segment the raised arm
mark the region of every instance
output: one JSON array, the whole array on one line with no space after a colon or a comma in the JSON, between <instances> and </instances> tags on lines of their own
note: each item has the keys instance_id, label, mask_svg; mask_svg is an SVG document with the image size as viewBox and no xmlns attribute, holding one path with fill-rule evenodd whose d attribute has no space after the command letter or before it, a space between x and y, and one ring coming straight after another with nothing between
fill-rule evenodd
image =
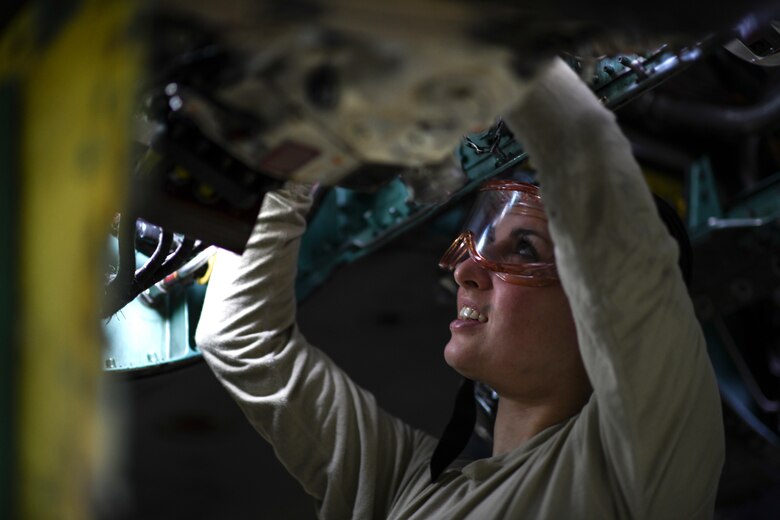
<instances>
[{"instance_id":1,"label":"raised arm","mask_svg":"<svg viewBox=\"0 0 780 520\"><path fill-rule=\"evenodd\" d=\"M604 452L627 502L637 518L693 518L710 514L725 452L719 395L702 333L677 265L677 246L658 217L648 187L613 114L602 106L583 82L559 59L538 76L523 101L506 120L526 148L538 172L561 280L573 310L582 357L596 397L582 413L597 413Z\"/></svg>"},{"instance_id":2,"label":"raised arm","mask_svg":"<svg viewBox=\"0 0 780 520\"><path fill-rule=\"evenodd\" d=\"M323 353L307 343L295 324L294 286L300 237L305 227L305 214L311 202L306 186L289 184L283 189L267 194L247 249L242 257L222 251L217 259L207 293L196 339L206 361L261 435L272 444L277 455L288 470L318 502L320 516L324 518L384 518L392 498L408 477L407 468L425 468L424 456L432 450L433 440L380 410L371 394L358 387Z\"/></svg>"}]
</instances>

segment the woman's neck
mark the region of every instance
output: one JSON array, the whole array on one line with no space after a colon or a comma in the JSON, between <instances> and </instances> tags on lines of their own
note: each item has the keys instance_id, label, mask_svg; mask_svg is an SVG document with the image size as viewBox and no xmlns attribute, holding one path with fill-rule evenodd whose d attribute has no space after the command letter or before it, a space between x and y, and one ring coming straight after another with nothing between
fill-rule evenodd
<instances>
[{"instance_id":1,"label":"woman's neck","mask_svg":"<svg viewBox=\"0 0 780 520\"><path fill-rule=\"evenodd\" d=\"M579 413L589 398L589 394L579 399L572 399L561 402L557 401L547 401L536 403L523 402L511 399L499 398L497 414L493 434L493 456L509 452L519 447L538 433Z\"/></svg>"}]
</instances>

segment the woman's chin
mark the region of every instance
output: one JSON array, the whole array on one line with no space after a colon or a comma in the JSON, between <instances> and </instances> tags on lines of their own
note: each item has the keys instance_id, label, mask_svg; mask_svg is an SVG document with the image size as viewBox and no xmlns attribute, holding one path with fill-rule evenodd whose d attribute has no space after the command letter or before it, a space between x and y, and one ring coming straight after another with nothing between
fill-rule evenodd
<instances>
[{"instance_id":1,"label":"woman's chin","mask_svg":"<svg viewBox=\"0 0 780 520\"><path fill-rule=\"evenodd\" d=\"M473 379L473 361L472 363L473 352L455 338L451 338L444 349L444 357L445 361L450 367L463 376L468 378Z\"/></svg>"}]
</instances>

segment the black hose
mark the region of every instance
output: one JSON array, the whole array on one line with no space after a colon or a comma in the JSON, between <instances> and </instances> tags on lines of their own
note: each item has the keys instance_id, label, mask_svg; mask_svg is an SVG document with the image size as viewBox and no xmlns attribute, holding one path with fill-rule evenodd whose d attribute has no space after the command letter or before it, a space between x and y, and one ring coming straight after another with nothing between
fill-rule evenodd
<instances>
[{"instance_id":1,"label":"black hose","mask_svg":"<svg viewBox=\"0 0 780 520\"><path fill-rule=\"evenodd\" d=\"M150 260L141 268L137 272L133 269L135 264L135 250L134 245L135 219L128 219L129 224L120 219L119 245L120 253L119 268L116 274L106 287L104 306L101 314L103 318L108 318L117 312L143 292L178 269L194 254L201 252L207 245L185 237L173 253L165 256L173 240L173 234L163 230L158 247Z\"/></svg>"},{"instance_id":2,"label":"black hose","mask_svg":"<svg viewBox=\"0 0 780 520\"><path fill-rule=\"evenodd\" d=\"M105 288L104 308L102 314L104 318L113 314L124 306L122 295L127 294L132 291L135 279L135 226L137 218L125 212L120 217L118 232L118 251L119 255L117 271L111 278Z\"/></svg>"},{"instance_id":3,"label":"black hose","mask_svg":"<svg viewBox=\"0 0 780 520\"><path fill-rule=\"evenodd\" d=\"M641 115L645 115L661 121L666 125L690 130L691 129L728 136L749 134L761 131L780 123L780 91L773 91L764 102L749 106L729 107L676 99L669 97L650 93L635 100L630 107L631 112Z\"/></svg>"},{"instance_id":4,"label":"black hose","mask_svg":"<svg viewBox=\"0 0 780 520\"><path fill-rule=\"evenodd\" d=\"M200 251L205 247L202 243L197 249L195 246L195 241L189 238L185 238L175 251L168 256L163 264L159 268L155 274L155 281L163 279L174 272L179 268L190 258L192 254ZM142 291L147 289L147 285Z\"/></svg>"},{"instance_id":5,"label":"black hose","mask_svg":"<svg viewBox=\"0 0 780 520\"><path fill-rule=\"evenodd\" d=\"M147 286L157 270L162 266L168 255L173 239L173 233L161 229L157 247L148 261L140 268L135 273L134 284L138 286Z\"/></svg>"}]
</instances>

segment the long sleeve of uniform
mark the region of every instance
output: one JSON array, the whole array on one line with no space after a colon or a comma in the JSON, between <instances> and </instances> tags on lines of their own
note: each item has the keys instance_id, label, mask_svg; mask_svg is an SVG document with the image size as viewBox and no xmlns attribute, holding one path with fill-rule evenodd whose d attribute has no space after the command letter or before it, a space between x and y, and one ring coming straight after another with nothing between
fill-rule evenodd
<instances>
[{"instance_id":1,"label":"long sleeve of uniform","mask_svg":"<svg viewBox=\"0 0 780 520\"><path fill-rule=\"evenodd\" d=\"M242 257L222 251L216 260L197 333L197 342L206 361L261 435L271 443L278 457L288 470L317 501L319 515L324 518L385 518L392 498L416 472L425 472L427 459L434 446L434 440L383 412L376 404L372 395L358 387L322 352L308 344L295 325L294 285L300 237L305 227L304 215L311 202L304 186L290 185L267 195L246 250Z\"/></svg>"},{"instance_id":2,"label":"long sleeve of uniform","mask_svg":"<svg viewBox=\"0 0 780 520\"><path fill-rule=\"evenodd\" d=\"M594 414L608 470L617 496L618 510L630 518L709 518L713 512L715 493L725 453L719 395L702 333L677 265L677 246L657 216L652 197L613 114L602 106L565 63L557 61L540 76L521 105L506 120L525 146L538 172L562 285L570 301L576 324L582 357L595 392L580 421L587 423Z\"/></svg>"}]
</instances>

